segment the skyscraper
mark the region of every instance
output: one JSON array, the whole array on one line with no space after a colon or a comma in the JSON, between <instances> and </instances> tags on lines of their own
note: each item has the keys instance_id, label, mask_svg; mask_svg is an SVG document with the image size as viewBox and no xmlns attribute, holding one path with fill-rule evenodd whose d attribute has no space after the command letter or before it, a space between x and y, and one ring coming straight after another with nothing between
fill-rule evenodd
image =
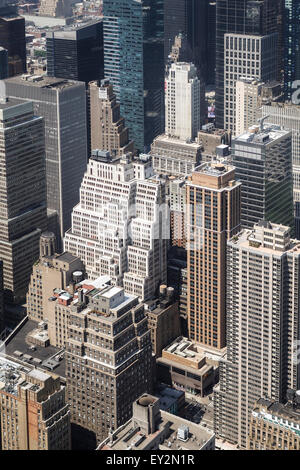
<instances>
[{"instance_id":1,"label":"skyscraper","mask_svg":"<svg viewBox=\"0 0 300 470\"><path fill-rule=\"evenodd\" d=\"M134 145L133 141L129 141L129 131L125 124L125 119L120 116L120 105L116 100L116 96L111 85L107 79L100 82L91 82L89 86L90 94L90 112L91 134L91 148L108 151L112 154L118 156L134 151Z\"/></svg>"},{"instance_id":2,"label":"skyscraper","mask_svg":"<svg viewBox=\"0 0 300 470\"><path fill-rule=\"evenodd\" d=\"M236 169L236 178L242 183L241 196L241 224L243 228L250 228L262 220L268 220L274 223L281 223L294 228L293 203L292 160L292 133L277 126L267 126L264 129L262 121L260 125L254 126L232 141L232 163Z\"/></svg>"},{"instance_id":3,"label":"skyscraper","mask_svg":"<svg viewBox=\"0 0 300 470\"><path fill-rule=\"evenodd\" d=\"M263 105L259 111L261 117L267 116L268 121L281 126L285 129L292 132L292 162L293 184L294 213L295 221L295 230L296 238L300 240L300 106L294 105L290 103L272 103Z\"/></svg>"},{"instance_id":4,"label":"skyscraper","mask_svg":"<svg viewBox=\"0 0 300 470\"><path fill-rule=\"evenodd\" d=\"M249 128L257 123L259 111L261 90L262 90L263 82L250 78L239 77L235 84L235 128L234 135L239 136L249 129Z\"/></svg>"},{"instance_id":5,"label":"skyscraper","mask_svg":"<svg viewBox=\"0 0 300 470\"><path fill-rule=\"evenodd\" d=\"M235 181L235 175L234 168L220 163L216 164L205 163L195 170L186 185L187 219L187 271L188 275L187 282L187 309L189 338L194 341L220 349L226 345L225 332L226 270L226 241L240 231L240 194L241 184Z\"/></svg>"},{"instance_id":6,"label":"skyscraper","mask_svg":"<svg viewBox=\"0 0 300 470\"><path fill-rule=\"evenodd\" d=\"M203 86L197 76L196 68L193 64L185 63L175 63L170 66L165 83L165 133L171 137L175 137L183 141L194 140L204 121L205 111L204 107L205 103Z\"/></svg>"},{"instance_id":7,"label":"skyscraper","mask_svg":"<svg viewBox=\"0 0 300 470\"><path fill-rule=\"evenodd\" d=\"M214 422L216 435L246 448L250 419L254 404L260 398L266 396L280 402L285 401L287 389L299 389L299 366L293 358L294 347L298 348L299 334L299 288L300 248L298 240L290 240L290 229L285 226L263 222L254 226L254 230L243 230L239 235L232 238L227 245L227 358L220 361L220 384L215 387L214 392L215 417Z\"/></svg>"},{"instance_id":8,"label":"skyscraper","mask_svg":"<svg viewBox=\"0 0 300 470\"><path fill-rule=\"evenodd\" d=\"M168 56L171 52L172 47L176 36L181 33L186 37L189 49L191 53L191 61L195 64L199 78L203 78L206 83L213 83L209 74L215 67L208 68L208 63L215 57L214 42L212 39L210 28L214 21L214 15L213 11L214 7L210 5L208 0L164 0L164 19L165 41L165 62L167 63Z\"/></svg>"},{"instance_id":9,"label":"skyscraper","mask_svg":"<svg viewBox=\"0 0 300 470\"><path fill-rule=\"evenodd\" d=\"M49 77L21 76L6 80L6 87L8 96L24 101L32 101L35 115L39 115L44 118L45 126L45 141L47 198L48 227L50 231L54 231L57 239L57 247L58 253L62 248L62 241L65 231L71 227L71 213L74 206L79 200L79 190L82 178L86 169L87 153L86 108L86 100L85 87L83 83Z\"/></svg>"},{"instance_id":10,"label":"skyscraper","mask_svg":"<svg viewBox=\"0 0 300 470\"><path fill-rule=\"evenodd\" d=\"M300 0L285 0L284 15L284 90L286 99L290 101L293 91L293 82L299 80L300 80Z\"/></svg>"},{"instance_id":11,"label":"skyscraper","mask_svg":"<svg viewBox=\"0 0 300 470\"><path fill-rule=\"evenodd\" d=\"M226 33L256 35L264 36L273 33L278 33L278 46L277 50L278 64L278 80L282 66L283 42L282 35L282 0L216 0L216 123L218 128L224 128L224 100L226 100L224 93L224 65L226 65L226 61L224 61L224 36Z\"/></svg>"},{"instance_id":12,"label":"skyscraper","mask_svg":"<svg viewBox=\"0 0 300 470\"><path fill-rule=\"evenodd\" d=\"M3 271L4 287L7 301L23 302L25 296L33 263L39 258L39 240L41 231L47 227L46 206L46 191L44 133L43 118L34 116L33 111L33 106L32 102L24 103L20 100L10 99L6 101L2 94L0 105L0 138L2 150L0 157L0 172L1 176L0 195L0 258L3 262Z\"/></svg>"},{"instance_id":13,"label":"skyscraper","mask_svg":"<svg viewBox=\"0 0 300 470\"><path fill-rule=\"evenodd\" d=\"M128 421L132 414L132 403L141 393L151 392L153 376L151 339L144 310L144 305L138 303L138 298L124 292L123 288L108 286L96 289L92 286L92 290L85 289L85 294L79 293L79 300L70 311L66 348L67 399L70 404L71 412L71 420L74 425L74 441L82 445L85 438L85 431L88 431L84 448L96 448L95 444L100 442L121 425Z\"/></svg>"},{"instance_id":14,"label":"skyscraper","mask_svg":"<svg viewBox=\"0 0 300 470\"><path fill-rule=\"evenodd\" d=\"M224 35L224 98L224 128L231 131L235 136L236 90L236 81L241 77L253 78L267 82L276 78L276 61L278 53L278 35L274 34L265 36L240 34L229 33Z\"/></svg>"},{"instance_id":15,"label":"skyscraper","mask_svg":"<svg viewBox=\"0 0 300 470\"><path fill-rule=\"evenodd\" d=\"M63 27L62 29L50 31L46 35L47 59L47 76L82 81L86 83L93 80L99 80L103 78L103 21L98 19L79 25Z\"/></svg>"},{"instance_id":16,"label":"skyscraper","mask_svg":"<svg viewBox=\"0 0 300 470\"><path fill-rule=\"evenodd\" d=\"M9 76L14 76L14 75L26 72L26 51L25 28L25 19L19 16L17 12L17 7L14 3L14 0L2 0L0 4L0 46L6 49L8 54L8 72Z\"/></svg>"},{"instance_id":17,"label":"skyscraper","mask_svg":"<svg viewBox=\"0 0 300 470\"><path fill-rule=\"evenodd\" d=\"M169 227L167 215L165 182L154 176L150 159L147 155L138 160L132 160L130 153L119 158L112 158L109 152L93 151L80 190L80 203L74 207L72 215L72 228L65 233L64 244L65 250L81 258L85 265L89 278L94 279L102 275L108 275L115 285L124 286L125 291L142 299L148 299L154 297L161 282L166 282L166 258L169 235Z\"/></svg>"},{"instance_id":18,"label":"skyscraper","mask_svg":"<svg viewBox=\"0 0 300 470\"><path fill-rule=\"evenodd\" d=\"M155 136L162 132L164 119L164 43L163 0L118 0L113 2L109 0L103 0L104 26L104 55L105 77L109 79L113 86L118 100L121 106L121 114L125 119L130 132L130 139L134 141L138 150L143 152L145 147L149 147Z\"/></svg>"}]
</instances>

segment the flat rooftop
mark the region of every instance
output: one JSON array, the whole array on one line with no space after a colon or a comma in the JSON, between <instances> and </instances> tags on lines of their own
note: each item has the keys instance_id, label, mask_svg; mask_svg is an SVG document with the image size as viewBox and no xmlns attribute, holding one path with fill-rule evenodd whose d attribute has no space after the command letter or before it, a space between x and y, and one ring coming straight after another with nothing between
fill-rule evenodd
<instances>
[{"instance_id":1,"label":"flat rooftop","mask_svg":"<svg viewBox=\"0 0 300 470\"><path fill-rule=\"evenodd\" d=\"M63 351L51 345L44 347L34 344L35 350L29 349L33 344L28 342L27 337L28 335L38 328L38 322L31 320L27 320L20 328L16 328L16 334L5 344L5 353L11 357L17 359L25 364L32 365L38 365L38 367L46 371L51 371L63 378L65 378L65 361L64 356L61 361L56 361L55 357L63 355Z\"/></svg>"},{"instance_id":2,"label":"flat rooftop","mask_svg":"<svg viewBox=\"0 0 300 470\"><path fill-rule=\"evenodd\" d=\"M281 127L276 125L272 125L272 126L265 128L262 130L259 129L259 126L252 126L252 133L249 128L249 130L239 136L233 141L235 144L244 143L254 144L260 146L264 146L269 144L286 136L291 133L291 131L282 129Z\"/></svg>"},{"instance_id":3,"label":"flat rooftop","mask_svg":"<svg viewBox=\"0 0 300 470\"><path fill-rule=\"evenodd\" d=\"M134 450L142 450L146 448L165 428L168 428L164 441L159 445L159 449L172 450L200 450L206 442L214 436L213 432L206 429L200 425L191 422L162 410L161 411L161 419L158 425L158 429L152 434L146 435L138 428L133 428L133 421L131 420L125 425L121 427L115 436L115 440L111 446L108 439L102 447L101 450L128 450L129 447ZM184 427L188 427L188 438L184 441L178 438L178 429Z\"/></svg>"},{"instance_id":4,"label":"flat rooftop","mask_svg":"<svg viewBox=\"0 0 300 470\"><path fill-rule=\"evenodd\" d=\"M15 83L21 85L40 88L56 89L60 89L69 88L82 83L77 81L53 77L50 77L46 75L39 75L22 74L11 78L5 79L5 82L11 83ZM19 102L22 103L22 101Z\"/></svg>"},{"instance_id":5,"label":"flat rooftop","mask_svg":"<svg viewBox=\"0 0 300 470\"><path fill-rule=\"evenodd\" d=\"M270 414L277 417L287 419L296 422L300 424L300 406L294 407L290 403L284 404L280 403L270 400L263 398L258 400L257 404L265 407ZM259 408L255 406L253 412L260 412Z\"/></svg>"},{"instance_id":6,"label":"flat rooftop","mask_svg":"<svg viewBox=\"0 0 300 470\"><path fill-rule=\"evenodd\" d=\"M197 149L201 148L201 144L195 141L191 141L187 142L183 140L177 139L179 138L169 136L165 134L163 134L158 136L154 139L153 144L159 143L162 142L168 144L172 144L184 147L192 148ZM155 149L155 144L154 147Z\"/></svg>"}]
</instances>

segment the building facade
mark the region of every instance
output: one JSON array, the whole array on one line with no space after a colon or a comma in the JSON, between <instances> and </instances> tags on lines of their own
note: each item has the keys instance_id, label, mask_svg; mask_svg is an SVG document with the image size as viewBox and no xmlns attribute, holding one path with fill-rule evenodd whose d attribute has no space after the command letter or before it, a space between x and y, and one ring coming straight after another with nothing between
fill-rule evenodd
<instances>
[{"instance_id":1,"label":"building facade","mask_svg":"<svg viewBox=\"0 0 300 470\"><path fill-rule=\"evenodd\" d=\"M260 398L255 404L251 416L247 449L250 450L300 450L300 420L298 392L291 391L297 398L285 404L279 403L274 400L269 400L265 398Z\"/></svg>"},{"instance_id":2,"label":"building facade","mask_svg":"<svg viewBox=\"0 0 300 470\"><path fill-rule=\"evenodd\" d=\"M241 184L236 181L234 168L220 163L205 163L197 168L186 185L187 221L187 311L189 338L194 341L221 349L226 345L225 330L226 268L226 241L240 231L240 198Z\"/></svg>"},{"instance_id":3,"label":"building facade","mask_svg":"<svg viewBox=\"0 0 300 470\"><path fill-rule=\"evenodd\" d=\"M224 34L229 33L240 35L253 35L264 36L274 33L278 33L278 48L277 52L278 60L278 80L282 69L283 51L283 21L282 0L263 0L259 2L254 2L251 0L217 0L216 3L216 124L217 128L223 129L225 124L225 119L224 112L226 99L224 88L225 79L224 75L226 63L224 45Z\"/></svg>"},{"instance_id":4,"label":"building facade","mask_svg":"<svg viewBox=\"0 0 300 470\"><path fill-rule=\"evenodd\" d=\"M298 240L290 240L290 227L263 222L254 226L253 230L244 230L237 236L228 241L227 248L227 358L220 361L220 381L214 390L214 426L216 435L245 449L247 442L251 415L255 402L261 397L267 396L279 402L285 401L288 388L299 389L299 366L293 355L299 336L299 290L298 275L300 259L300 249Z\"/></svg>"},{"instance_id":5,"label":"building facade","mask_svg":"<svg viewBox=\"0 0 300 470\"><path fill-rule=\"evenodd\" d=\"M294 86L293 82L300 80L300 25L299 21L300 15L300 4L299 0L285 0L284 3L284 84L285 100L291 100L293 92L298 88L298 84Z\"/></svg>"},{"instance_id":6,"label":"building facade","mask_svg":"<svg viewBox=\"0 0 300 470\"><path fill-rule=\"evenodd\" d=\"M196 67L192 64L178 62L171 65L168 72L165 83L165 134L171 137L175 137L183 141L195 140L198 131L204 121L203 87L201 88L200 80L198 79Z\"/></svg>"},{"instance_id":7,"label":"building facade","mask_svg":"<svg viewBox=\"0 0 300 470\"><path fill-rule=\"evenodd\" d=\"M70 314L66 346L66 360L67 398L70 404L72 421L75 431L79 431L78 437L82 442L85 431L89 431L85 448L95 449L97 444L107 437L110 431L114 431L131 417L133 401L142 393L152 391L152 357L150 333L148 329L143 304L138 304L138 298L124 293L124 289L110 286L96 290L92 289L90 296L86 295L75 305Z\"/></svg>"},{"instance_id":8,"label":"building facade","mask_svg":"<svg viewBox=\"0 0 300 470\"><path fill-rule=\"evenodd\" d=\"M59 376L54 375L33 367L27 364L22 364L5 356L0 358L0 400L1 444L2 450L71 450L70 409L65 400L65 387L61 385Z\"/></svg>"},{"instance_id":9,"label":"building facade","mask_svg":"<svg viewBox=\"0 0 300 470\"><path fill-rule=\"evenodd\" d=\"M67 288L72 283L73 279L72 274L77 272L82 278L84 274L84 265L80 259L68 253L56 254L55 249L55 237L53 233L47 232L43 232L40 239L40 255L39 259L33 266L27 294L27 314L30 319L39 322L48 320L48 299L53 296L53 290L57 288L62 290Z\"/></svg>"},{"instance_id":10,"label":"building facade","mask_svg":"<svg viewBox=\"0 0 300 470\"><path fill-rule=\"evenodd\" d=\"M231 131L235 135L236 121L235 123L236 113L236 81L241 77L248 77L263 81L275 80L277 71L276 64L278 53L278 34L273 34L264 36L256 35L235 34L232 33L224 35L224 128Z\"/></svg>"},{"instance_id":11,"label":"building facade","mask_svg":"<svg viewBox=\"0 0 300 470\"><path fill-rule=\"evenodd\" d=\"M282 128L292 132L292 162L293 184L294 213L296 238L300 239L300 106L293 105L287 102L283 103L271 103L267 104L263 104L259 112L261 117L268 116L267 118L268 122L281 126Z\"/></svg>"},{"instance_id":12,"label":"building facade","mask_svg":"<svg viewBox=\"0 0 300 470\"><path fill-rule=\"evenodd\" d=\"M232 141L232 163L236 169L236 178L242 183L241 196L241 223L243 228L252 228L254 224L264 220L287 225L294 229L293 200L292 163L292 133L277 126L264 126L262 121L260 125L254 126Z\"/></svg>"},{"instance_id":13,"label":"building facade","mask_svg":"<svg viewBox=\"0 0 300 470\"><path fill-rule=\"evenodd\" d=\"M6 81L6 88L8 96L27 102L32 100L35 116L43 116L45 125L46 180L47 190L47 201L48 227L50 231L54 231L57 239L57 250L62 251L62 241L65 231L71 227L71 213L74 206L79 200L79 190L82 178L86 169L87 153L86 108L85 86L83 83L48 77L25 76L15 77Z\"/></svg>"},{"instance_id":14,"label":"building facade","mask_svg":"<svg viewBox=\"0 0 300 470\"><path fill-rule=\"evenodd\" d=\"M39 256L39 239L41 231L45 230L47 225L46 208L46 183L44 154L45 150L44 143L44 127L43 118L34 116L32 103L23 103L17 100L3 98L0 107L0 137L2 148L0 159L1 182L0 191L1 196L0 209L0 257L3 261L3 275L6 300L10 302L20 302L24 300L29 282L32 266Z\"/></svg>"},{"instance_id":15,"label":"building facade","mask_svg":"<svg viewBox=\"0 0 300 470\"><path fill-rule=\"evenodd\" d=\"M65 250L81 258L85 265L89 278L94 279L102 275L108 275L116 285L123 285L126 292L137 296L142 300L151 298L157 295L159 284L166 281L166 260L169 237L169 229L168 214L166 205L165 182L154 176L149 156L145 156L135 160L128 154L119 158L112 158L108 152L95 151L90 159L80 190L80 203L74 208L72 216L72 227L65 235L64 244Z\"/></svg>"},{"instance_id":16,"label":"building facade","mask_svg":"<svg viewBox=\"0 0 300 470\"><path fill-rule=\"evenodd\" d=\"M0 46L6 49L8 54L8 76L12 76L26 72L26 51L25 28L25 19L17 14L17 8L15 4L9 0L6 1L3 1L0 7Z\"/></svg>"},{"instance_id":17,"label":"building facade","mask_svg":"<svg viewBox=\"0 0 300 470\"><path fill-rule=\"evenodd\" d=\"M119 0L115 2L103 0L104 28L104 55L105 77L109 79L113 86L118 100L121 106L121 115L125 117L129 130L130 140L134 140L136 148L141 152L148 148L155 137L162 133L164 118L164 18L163 0Z\"/></svg>"},{"instance_id":18,"label":"building facade","mask_svg":"<svg viewBox=\"0 0 300 470\"><path fill-rule=\"evenodd\" d=\"M100 82L92 82L89 84L90 96L90 115L91 137L91 148L94 150L98 149L108 151L113 155L119 156L134 151L134 142L129 140L129 131L125 124L125 119L120 114L120 105L116 100L116 96L113 91L113 88L108 79Z\"/></svg>"},{"instance_id":19,"label":"building facade","mask_svg":"<svg viewBox=\"0 0 300 470\"><path fill-rule=\"evenodd\" d=\"M47 75L51 77L62 78L70 80L81 81L87 83L93 80L101 80L104 76L103 65L104 61L103 54L103 21L98 19L78 26L67 26L60 29L47 32L46 37L47 59Z\"/></svg>"}]
</instances>

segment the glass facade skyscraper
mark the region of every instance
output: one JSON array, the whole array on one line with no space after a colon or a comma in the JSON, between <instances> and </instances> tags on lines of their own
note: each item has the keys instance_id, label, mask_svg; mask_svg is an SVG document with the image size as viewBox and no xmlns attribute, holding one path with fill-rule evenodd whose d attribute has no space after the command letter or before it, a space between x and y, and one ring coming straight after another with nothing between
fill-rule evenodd
<instances>
[{"instance_id":1,"label":"glass facade skyscraper","mask_svg":"<svg viewBox=\"0 0 300 470\"><path fill-rule=\"evenodd\" d=\"M300 80L300 0L285 0L285 4L284 25L285 29L284 40L284 86L285 98L290 101L291 98L293 81Z\"/></svg>"},{"instance_id":2,"label":"glass facade skyscraper","mask_svg":"<svg viewBox=\"0 0 300 470\"><path fill-rule=\"evenodd\" d=\"M282 0L217 0L216 9L216 121L217 127L224 128L224 34L229 33L256 35L265 35L278 32L278 44L277 48L278 54L278 78L280 78L280 71L282 67Z\"/></svg>"},{"instance_id":3,"label":"glass facade skyscraper","mask_svg":"<svg viewBox=\"0 0 300 470\"><path fill-rule=\"evenodd\" d=\"M105 76L113 85L117 98L121 106L121 113L124 117L130 132L130 138L134 140L136 148L141 151L150 145L154 137L162 132L164 113L164 102L163 98L164 84L164 41L163 0L103 0L104 26L104 62Z\"/></svg>"}]
</instances>

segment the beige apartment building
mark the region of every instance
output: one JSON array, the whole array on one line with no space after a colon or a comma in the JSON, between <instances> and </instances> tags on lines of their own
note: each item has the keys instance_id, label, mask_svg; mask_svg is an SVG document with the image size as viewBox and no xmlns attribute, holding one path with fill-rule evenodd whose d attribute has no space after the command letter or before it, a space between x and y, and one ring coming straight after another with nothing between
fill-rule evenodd
<instances>
[{"instance_id":1,"label":"beige apartment building","mask_svg":"<svg viewBox=\"0 0 300 470\"><path fill-rule=\"evenodd\" d=\"M1 431L1 442L2 450L71 450L70 417L69 405L65 403L65 388L60 383L60 377L32 367L32 366L14 361L5 356L0 356L0 409Z\"/></svg>"},{"instance_id":2,"label":"beige apartment building","mask_svg":"<svg viewBox=\"0 0 300 470\"><path fill-rule=\"evenodd\" d=\"M240 231L240 194L241 184L235 181L235 172L233 167L219 163L205 163L197 168L186 185L187 203L187 311L189 338L199 343L221 349L225 346L225 312L226 290L226 241Z\"/></svg>"},{"instance_id":3,"label":"beige apartment building","mask_svg":"<svg viewBox=\"0 0 300 470\"><path fill-rule=\"evenodd\" d=\"M300 450L300 392L295 392L290 389L290 393L294 394L294 399L285 404L279 403L273 400L261 398L255 403L251 416L250 421L248 441L248 450Z\"/></svg>"},{"instance_id":4,"label":"beige apartment building","mask_svg":"<svg viewBox=\"0 0 300 470\"><path fill-rule=\"evenodd\" d=\"M100 83L96 81L90 82L89 86L90 94L90 113L91 135L91 146L92 150L98 149L108 151L113 155L120 156L129 152L134 152L134 142L129 140L129 129L125 125L125 119L120 116L120 105L117 101L112 86L107 78Z\"/></svg>"},{"instance_id":5,"label":"beige apartment building","mask_svg":"<svg viewBox=\"0 0 300 470\"><path fill-rule=\"evenodd\" d=\"M47 315L48 307L48 299L53 296L53 290L57 288L62 290L73 284L78 280L83 280L84 269L84 265L80 259L67 252L60 254L55 254L55 237L53 233L49 232L45 232L41 234L40 243L40 259L34 264L31 276L27 297L27 312L29 319L39 321L44 321L48 319Z\"/></svg>"}]
</instances>

